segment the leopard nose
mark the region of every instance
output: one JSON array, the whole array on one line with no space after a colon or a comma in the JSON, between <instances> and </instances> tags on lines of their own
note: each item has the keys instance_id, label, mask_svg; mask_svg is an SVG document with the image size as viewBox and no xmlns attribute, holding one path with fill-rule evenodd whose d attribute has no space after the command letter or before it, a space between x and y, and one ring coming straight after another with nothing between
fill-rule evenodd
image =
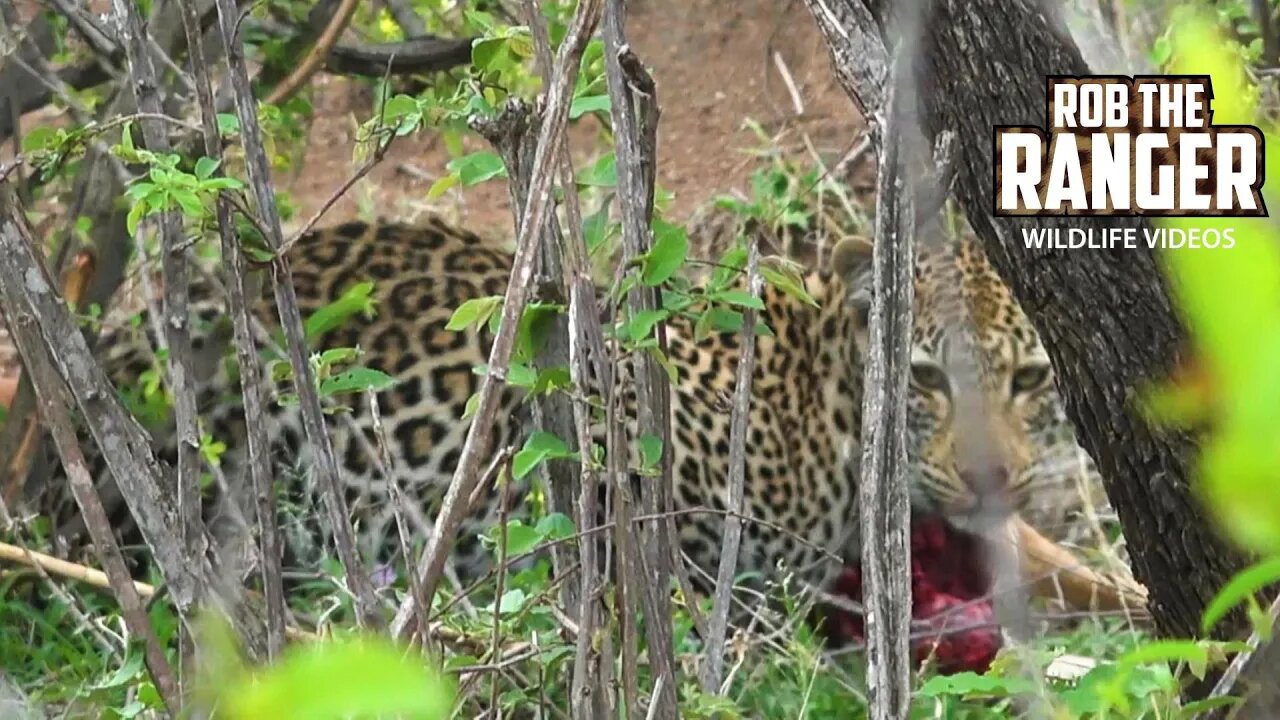
<instances>
[{"instance_id":1,"label":"leopard nose","mask_svg":"<svg viewBox=\"0 0 1280 720\"><path fill-rule=\"evenodd\" d=\"M983 468L967 468L959 471L960 480L978 497L988 496L1006 493L1009 487L1009 473L1007 469L1001 466L991 466Z\"/></svg>"}]
</instances>

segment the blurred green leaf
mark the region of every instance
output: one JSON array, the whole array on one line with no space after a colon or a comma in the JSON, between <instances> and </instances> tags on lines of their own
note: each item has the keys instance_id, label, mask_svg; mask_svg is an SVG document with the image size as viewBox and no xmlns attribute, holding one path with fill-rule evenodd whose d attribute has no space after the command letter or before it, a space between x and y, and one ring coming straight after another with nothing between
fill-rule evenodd
<instances>
[{"instance_id":1,"label":"blurred green leaf","mask_svg":"<svg viewBox=\"0 0 1280 720\"><path fill-rule=\"evenodd\" d=\"M221 706L227 717L237 720L316 720L391 715L426 720L446 719L451 709L454 691L450 684L427 666L418 653L406 651L382 639L360 638L313 643L295 647L288 651L280 662L256 674L251 681L236 684L223 690Z\"/></svg>"}]
</instances>

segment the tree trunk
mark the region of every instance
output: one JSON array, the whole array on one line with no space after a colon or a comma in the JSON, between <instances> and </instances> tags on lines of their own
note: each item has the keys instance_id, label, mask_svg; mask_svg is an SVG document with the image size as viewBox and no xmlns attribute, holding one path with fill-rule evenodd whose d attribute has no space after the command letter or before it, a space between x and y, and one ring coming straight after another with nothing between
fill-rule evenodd
<instances>
[{"instance_id":1,"label":"tree trunk","mask_svg":"<svg viewBox=\"0 0 1280 720\"><path fill-rule=\"evenodd\" d=\"M1045 125L1047 74L1087 75L1090 69L1059 19L1046 14L1045 5L1034 0L934 0L927 11L917 79L920 122L929 140L944 130L955 131L955 195L993 263L1040 334L1051 359L1067 410L1083 445L1095 459L1128 541L1136 577L1148 586L1156 629L1165 636L1199 636L1201 614L1208 601L1242 565L1242 557L1214 532L1189 487L1197 445L1186 434L1153 428L1142 418L1134 401L1147 382L1166 378L1186 340L1154 252L1141 242L1138 249L1060 251L1026 249L1020 232L1023 227L1091 228L1150 227L1140 218L993 218L993 125ZM840 80L869 118L882 107L886 36L898 4L887 0L809 0L810 7L826 37ZM1239 637L1245 619L1237 614L1216 632Z\"/></svg>"}]
</instances>

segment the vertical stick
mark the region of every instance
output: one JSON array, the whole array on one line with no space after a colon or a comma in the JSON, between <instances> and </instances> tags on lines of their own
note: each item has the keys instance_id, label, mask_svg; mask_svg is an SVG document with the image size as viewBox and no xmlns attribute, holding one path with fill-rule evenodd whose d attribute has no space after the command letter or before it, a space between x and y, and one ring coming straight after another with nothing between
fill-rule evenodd
<instances>
[{"instance_id":1,"label":"vertical stick","mask_svg":"<svg viewBox=\"0 0 1280 720\"><path fill-rule=\"evenodd\" d=\"M353 595L359 623L363 626L378 626L383 624L374 590L356 550L347 507L332 444L328 435L313 372L305 345L304 330L290 268L286 257L279 253L270 264L278 314L284 334L306 435L316 457L314 471L322 489L326 519ZM269 169L241 45L236 37L241 15L233 0L218 0L217 5L221 34L228 65L230 82L239 121L248 177L255 198L260 221L268 234L267 243L273 250L281 248L283 240Z\"/></svg>"},{"instance_id":2,"label":"vertical stick","mask_svg":"<svg viewBox=\"0 0 1280 720\"><path fill-rule=\"evenodd\" d=\"M908 530L910 521L905 434L912 331L914 214L911 188L907 181L901 149L901 118L904 103L901 80L907 67L905 43L900 43L893 59L881 141L873 267L873 284L863 414L863 450L859 494L863 599L866 610L867 677L870 720L899 720L907 717L910 706L910 639L911 599Z\"/></svg>"},{"instance_id":3,"label":"vertical stick","mask_svg":"<svg viewBox=\"0 0 1280 720\"><path fill-rule=\"evenodd\" d=\"M718 694L722 677L724 650L734 577L736 571L741 540L744 506L745 459L747 427L750 415L752 380L756 364L755 331L757 317L755 309L745 309L741 332L742 354L738 361L731 418L728 494L721 556L717 572L714 603L710 620L701 683L705 692ZM748 289L752 297L760 297L764 282L758 271L759 251L756 233L751 233L749 237L747 272Z\"/></svg>"},{"instance_id":4,"label":"vertical stick","mask_svg":"<svg viewBox=\"0 0 1280 720\"><path fill-rule=\"evenodd\" d=\"M608 0L603 23L606 71L616 151L623 234L623 266L649 250L656 164L656 124L658 115L654 83L625 42L625 4L620 0ZM617 486L616 525L619 542L619 594L639 592L645 608L647 652L655 685L649 708L651 717L674 720L678 716L670 599L671 526L661 521L637 527L638 540L632 537L629 479L624 473L612 473ZM638 434L656 436L662 440L661 474L641 487L639 512L648 516L667 511L672 493L670 395L668 380L651 353L635 357ZM638 288L630 292L628 302L633 314L655 309L660 305L656 289ZM628 690L628 661L634 657L634 641L628 638L635 615L624 617L624 689ZM658 328L659 351L666 351L665 329ZM611 466L618 450L609 448ZM629 718L639 709L632 705Z\"/></svg>"},{"instance_id":5,"label":"vertical stick","mask_svg":"<svg viewBox=\"0 0 1280 720\"><path fill-rule=\"evenodd\" d=\"M280 537L278 531L268 446L265 433L256 430L265 428L262 394L262 367L254 341L246 294L247 266L236 237L228 198L220 193L215 203L229 305L233 325L237 359L240 373L248 449L248 470L256 501L257 519L254 530L258 535L263 586L266 602L267 660L274 660L283 649L285 625ZM206 156L221 161L222 153L209 67L205 59L200 20L194 0L178 0L188 40L189 57L200 110L203 143Z\"/></svg>"}]
</instances>

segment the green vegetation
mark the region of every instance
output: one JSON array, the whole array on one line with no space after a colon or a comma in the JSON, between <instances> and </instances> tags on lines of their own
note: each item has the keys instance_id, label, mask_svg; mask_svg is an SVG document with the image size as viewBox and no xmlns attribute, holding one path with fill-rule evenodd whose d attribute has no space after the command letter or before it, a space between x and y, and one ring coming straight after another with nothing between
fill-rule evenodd
<instances>
[{"instance_id":1,"label":"green vegetation","mask_svg":"<svg viewBox=\"0 0 1280 720\"><path fill-rule=\"evenodd\" d=\"M295 645L274 666L245 668L223 629L210 622L198 689L230 718L476 717L489 706L489 683L505 718L566 705L574 651L555 614L559 591L545 558L462 592L446 587L435 600L436 617L454 643L424 661L376 638L354 635L353 610L337 564L305 583L290 604L297 616L333 637ZM1168 420L1211 424L1200 462L1199 489L1223 527L1263 559L1227 586L1205 616L1206 628L1243 603L1258 630L1269 636L1270 620L1256 594L1280 576L1280 375L1280 241L1272 219L1216 221L1237 231L1234 252L1167 251L1163 256L1196 343L1197 359L1212 388L1171 386L1153 394L1153 408ZM1188 676L1200 678L1239 649L1239 643L1150 639L1117 619L1087 618L1016 649L1006 648L984 675L919 673L913 718L1002 718L1038 702L1055 718L1182 718L1199 708L1178 705L1178 691ZM30 707L54 709L68 717L146 717L162 708L139 647L124 631L119 609L106 593L4 565L0 586L0 701L19 692ZM392 136L437 132L453 158L426 196L435 200L455 188L505 182L507 171L494 151L464 151L468 117L495 115L509 97L533 98L542 82L532 71L533 43L528 29L503 19L496 3L414 0L428 30L457 37L475 33L472 67L439 74L407 90L399 78L366 80L377 102L360 128L359 161ZM716 697L700 691L691 672L678 692L686 718L846 717L865 701L859 652L827 652L790 587L774 587L778 600L794 614L785 630L730 642L728 693ZM102 139L121 160L147 168L126 191L131 234L150 215L179 208L204 257L217 255L212 203L218 193L243 191L241 160L156 154L133 147L130 124L107 121L75 128L37 128L23 138L23 155L42 174L44 198L64 193L87 143ZM695 259L686 227L662 214L668 194L659 188L653 247L607 298L617 307L633 287L661 288L661 307L644 313L622 313L606 332L628 352L653 354L672 373L653 336L654 327L677 316L689 318L700 334L741 329L746 309L763 309L759 299L731 287L748 259L742 244L727 249L703 284L685 278ZM1269 124L1274 117L1251 76L1262 46L1243 1L1218 3L1219 16L1171 26L1152 49L1151 58L1167 71L1213 75L1215 121ZM810 194L831 191L849 205L849 189L815 168L777 161L757 173L748 199L722 198L720 207L773 228L819 226ZM597 262L614 254L620 232L615 217L617 170L612 152L601 152L577 169L585 236ZM568 369L530 367L550 317L567 311L562 305L534 304L527 309L507 382L539 394L569 389ZM311 357L321 396L339 401L388 386L392 378L359 365L359 348L337 348ZM563 515L544 513L532 525L513 521L483 538L498 560L524 556L575 536L573 522ZM573 92L571 120L600 127L600 140L611 146L602 46L595 40L587 51ZM273 162L288 168L313 109L306 92L282 106L260 108ZM357 286L340 300L305 317L308 342L355 316L376 313L367 286ZM521 479L549 461L576 457L564 439L541 431L530 436L513 459L510 475ZM157 352L155 369L125 391L132 409L151 422L166 417L170 401ZM403 33L384 7L362 2L353 24L369 41L397 41ZM496 328L503 298L490 296L457 307L448 329ZM677 661L691 664L702 652L686 602L679 594L674 624ZM250 28L251 49L269 66L296 63L297 50L275 36ZM177 621L163 599L148 608L152 622L176 665ZM1063 654L1095 659L1098 666L1071 681L1040 680ZM780 264L764 268L766 282L812 304L793 267ZM574 3L552 0L540 3L554 45L563 38ZM307 3L274 2L255 4L252 18L305 18ZM636 473L652 473L662 449L659 438L641 438ZM269 351L271 377L280 384L293 381L288 363ZM399 596L411 591L400 571L380 589ZM27 524L21 542L43 548L39 521ZM201 448L212 465L225 447L207 435ZM240 132L232 115L218 123L227 140ZM591 448L580 459L599 464L602 449ZM261 246L247 246L254 261L269 260ZM1267 157L1267 176L1275 180L1278 157ZM91 108L101 100L88 91L79 99ZM855 226L865 220L856 212L845 219Z\"/></svg>"}]
</instances>

